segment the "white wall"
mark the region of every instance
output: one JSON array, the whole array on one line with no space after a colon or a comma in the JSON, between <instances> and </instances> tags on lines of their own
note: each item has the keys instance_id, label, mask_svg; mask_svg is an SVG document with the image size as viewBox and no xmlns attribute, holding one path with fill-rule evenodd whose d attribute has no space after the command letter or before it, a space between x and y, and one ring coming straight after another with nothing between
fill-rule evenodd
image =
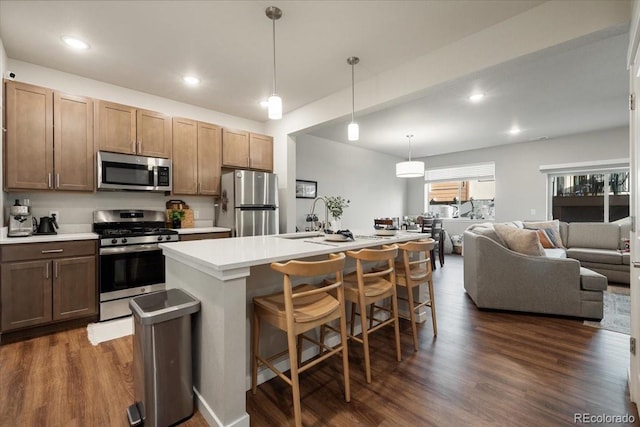
<instances>
[{"instance_id":1,"label":"white wall","mask_svg":"<svg viewBox=\"0 0 640 427\"><path fill-rule=\"evenodd\" d=\"M4 138L5 134L4 129L4 85L0 83L0 140L4 145ZM4 78L7 70L7 65L8 59L1 38L0 41L0 81ZM0 150L0 188L3 188L3 173L2 150ZM0 198L0 228L4 223L4 209L3 200Z\"/></svg>"},{"instance_id":2,"label":"white wall","mask_svg":"<svg viewBox=\"0 0 640 427\"><path fill-rule=\"evenodd\" d=\"M216 124L223 126L261 133L265 131L263 123L229 115L97 81L20 61L9 59L6 67L16 74L16 81L42 86L68 93L92 97L160 112L173 116L184 117ZM88 231L91 227L93 210L108 209L126 209L135 208L157 210L165 210L165 200L178 199L186 201L191 209L198 210L200 219L195 221L196 226L212 226L214 218L214 197L187 197L183 196L167 197L162 194L134 192L101 192L96 193L52 192L36 192L4 193L4 214L15 199L30 198L34 217L47 216L50 210L60 211L60 223L63 231Z\"/></svg>"},{"instance_id":3,"label":"white wall","mask_svg":"<svg viewBox=\"0 0 640 427\"><path fill-rule=\"evenodd\" d=\"M538 171L541 165L596 161L625 158L629 158L629 127L616 128L561 137L544 141L528 142L449 154L424 158L426 168L453 166L483 162L494 161L496 182L495 220L499 222L520 219L543 219L547 217L547 175ZM424 192L423 183L412 182L409 189L410 211L419 213L424 205ZM530 213L535 209L535 214Z\"/></svg>"},{"instance_id":4,"label":"white wall","mask_svg":"<svg viewBox=\"0 0 640 427\"><path fill-rule=\"evenodd\" d=\"M423 56L414 59L356 84L356 112L370 112L417 97L424 91L441 83L544 49L613 27L628 24L630 8L627 2L615 2L602 0L588 2L564 1L545 2L534 8ZM284 115L283 120L267 122L268 133L274 136L277 156L283 156L275 161L275 172L280 176L281 195L281 217L286 223L286 231L294 231L294 222L286 219L296 217L295 188L295 164L296 154L291 137L317 125L346 117L350 114L350 88L340 91ZM422 210L422 203L409 199L408 212L418 212Z\"/></svg>"},{"instance_id":5,"label":"white wall","mask_svg":"<svg viewBox=\"0 0 640 427\"><path fill-rule=\"evenodd\" d=\"M318 181L318 196L341 196L351 201L342 218L342 228L364 231L373 227L373 217L400 217L406 213L406 198L407 180L395 177L395 164L401 159L369 150L308 135L301 135L296 138L296 179ZM313 199L296 199L295 223L300 230L304 230L306 214L311 211ZM324 220L324 204L318 201L316 211L320 220Z\"/></svg>"}]
</instances>

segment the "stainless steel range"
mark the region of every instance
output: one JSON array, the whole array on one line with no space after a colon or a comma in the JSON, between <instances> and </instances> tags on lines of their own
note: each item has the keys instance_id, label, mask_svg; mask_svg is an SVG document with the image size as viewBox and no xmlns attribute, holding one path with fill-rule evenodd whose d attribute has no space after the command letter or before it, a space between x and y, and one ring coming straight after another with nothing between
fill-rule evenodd
<instances>
[{"instance_id":1,"label":"stainless steel range","mask_svg":"<svg viewBox=\"0 0 640 427\"><path fill-rule=\"evenodd\" d=\"M131 315L128 303L131 298L138 295L165 289L165 264L164 257L158 243L176 241L180 240L177 231L165 228L165 212L145 210L103 210L94 212L93 223L93 231L100 235L99 244L100 321Z\"/></svg>"}]
</instances>

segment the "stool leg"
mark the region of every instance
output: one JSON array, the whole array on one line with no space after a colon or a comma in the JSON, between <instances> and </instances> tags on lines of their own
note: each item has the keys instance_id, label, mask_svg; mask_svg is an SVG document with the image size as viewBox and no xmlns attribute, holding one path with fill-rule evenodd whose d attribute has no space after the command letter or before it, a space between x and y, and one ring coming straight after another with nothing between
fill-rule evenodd
<instances>
[{"instance_id":1,"label":"stool leg","mask_svg":"<svg viewBox=\"0 0 640 427\"><path fill-rule=\"evenodd\" d=\"M356 305L353 301L351 304L350 324L350 335L353 336L354 336L355 317L356 313Z\"/></svg>"},{"instance_id":2,"label":"stool leg","mask_svg":"<svg viewBox=\"0 0 640 427\"><path fill-rule=\"evenodd\" d=\"M418 350L417 332L416 321L416 315L414 306L413 289L409 286L408 282L406 287L408 304L410 319L412 330L414 348L414 352Z\"/></svg>"},{"instance_id":3,"label":"stool leg","mask_svg":"<svg viewBox=\"0 0 640 427\"><path fill-rule=\"evenodd\" d=\"M367 312L365 303L364 296L360 295L359 298L360 302L359 307L361 322L362 335L364 355L365 367L366 382L371 383L370 355L369 350L369 344L367 322Z\"/></svg>"},{"instance_id":4,"label":"stool leg","mask_svg":"<svg viewBox=\"0 0 640 427\"><path fill-rule=\"evenodd\" d=\"M397 361L401 361L401 356L400 337L399 326L398 309L397 294L395 286L392 289L392 306L393 310L394 324L396 343Z\"/></svg>"},{"instance_id":5,"label":"stool leg","mask_svg":"<svg viewBox=\"0 0 640 427\"><path fill-rule=\"evenodd\" d=\"M292 390L292 397L293 399L295 426L301 427L301 411L300 396L298 372L298 353L296 343L297 339L291 327L287 332L288 340L290 363L290 371Z\"/></svg>"},{"instance_id":6,"label":"stool leg","mask_svg":"<svg viewBox=\"0 0 640 427\"><path fill-rule=\"evenodd\" d=\"M433 280L429 280L428 283L430 305L429 305L431 310L433 327L434 332L434 336L437 336L437 329L436 312L436 308L434 292L433 287Z\"/></svg>"},{"instance_id":7,"label":"stool leg","mask_svg":"<svg viewBox=\"0 0 640 427\"><path fill-rule=\"evenodd\" d=\"M259 346L260 324L260 320L254 306L253 315L252 342L253 351L252 364L252 394L256 395L257 389L257 378Z\"/></svg>"},{"instance_id":8,"label":"stool leg","mask_svg":"<svg viewBox=\"0 0 640 427\"><path fill-rule=\"evenodd\" d=\"M345 308L343 303L342 308L342 315L340 319L340 330L342 351L343 365L343 371L345 394L345 401L350 403L350 380L349 371L348 348L347 334L346 317Z\"/></svg>"}]
</instances>

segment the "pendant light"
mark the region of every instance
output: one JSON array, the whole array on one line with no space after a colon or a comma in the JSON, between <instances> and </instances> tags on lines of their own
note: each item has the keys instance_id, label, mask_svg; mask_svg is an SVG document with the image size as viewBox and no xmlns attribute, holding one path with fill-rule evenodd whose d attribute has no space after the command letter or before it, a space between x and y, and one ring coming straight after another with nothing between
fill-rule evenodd
<instances>
[{"instance_id":1,"label":"pendant light","mask_svg":"<svg viewBox=\"0 0 640 427\"><path fill-rule=\"evenodd\" d=\"M273 6L269 6L265 11L267 17L272 20L273 28L272 35L273 33L273 90L272 94L268 99L268 119L277 120L282 118L282 99L277 95L276 86L276 52L275 29L275 21L281 18L282 12L280 8Z\"/></svg>"},{"instance_id":2,"label":"pendant light","mask_svg":"<svg viewBox=\"0 0 640 427\"><path fill-rule=\"evenodd\" d=\"M409 157L408 161L400 162L396 164L396 176L402 178L423 177L425 172L425 167L424 162L420 161L411 161L411 138L415 135L411 134L406 135L409 141Z\"/></svg>"},{"instance_id":3,"label":"pendant light","mask_svg":"<svg viewBox=\"0 0 640 427\"><path fill-rule=\"evenodd\" d=\"M352 113L351 122L348 126L348 141L357 141L359 138L359 125L354 122L355 99L354 78L354 66L359 63L359 58L354 56L347 59L347 64L351 65L352 71Z\"/></svg>"}]
</instances>

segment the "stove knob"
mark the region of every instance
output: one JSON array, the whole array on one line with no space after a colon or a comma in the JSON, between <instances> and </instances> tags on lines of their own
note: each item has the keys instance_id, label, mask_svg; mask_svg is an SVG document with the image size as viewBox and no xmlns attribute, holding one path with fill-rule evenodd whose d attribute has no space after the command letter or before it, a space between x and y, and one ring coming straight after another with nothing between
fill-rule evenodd
<instances>
[{"instance_id":1,"label":"stove knob","mask_svg":"<svg viewBox=\"0 0 640 427\"><path fill-rule=\"evenodd\" d=\"M124 244L125 242L126 244L128 240L126 239L128 238L124 238L120 241Z\"/></svg>"},{"instance_id":2,"label":"stove knob","mask_svg":"<svg viewBox=\"0 0 640 427\"><path fill-rule=\"evenodd\" d=\"M165 240L169 241L170 239L171 241L171 235L170 237L169 235L165 237Z\"/></svg>"},{"instance_id":3,"label":"stove knob","mask_svg":"<svg viewBox=\"0 0 640 427\"><path fill-rule=\"evenodd\" d=\"M164 240L163 239L163 237L162 236L158 236L157 240L160 241Z\"/></svg>"},{"instance_id":4,"label":"stove knob","mask_svg":"<svg viewBox=\"0 0 640 427\"><path fill-rule=\"evenodd\" d=\"M117 244L117 238L116 240L115 238L111 240L112 245L113 244Z\"/></svg>"}]
</instances>

